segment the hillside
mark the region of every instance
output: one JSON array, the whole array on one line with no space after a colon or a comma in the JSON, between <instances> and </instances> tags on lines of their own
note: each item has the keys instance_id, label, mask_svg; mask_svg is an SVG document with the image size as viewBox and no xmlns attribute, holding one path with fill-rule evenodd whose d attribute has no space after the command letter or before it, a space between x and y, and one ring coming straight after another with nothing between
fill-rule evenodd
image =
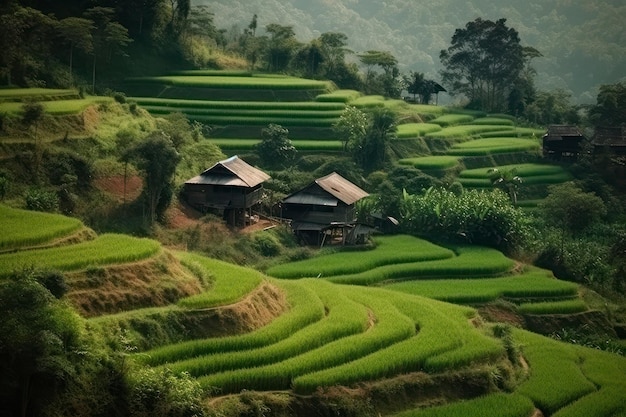
<instances>
[{"instance_id":1,"label":"hillside","mask_svg":"<svg viewBox=\"0 0 626 417\"><path fill-rule=\"evenodd\" d=\"M235 26L240 30L246 27L254 14L258 15L259 34L267 24L292 25L299 40L305 42L317 37L322 33L332 31L345 33L348 37L348 47L355 51L377 50L390 51L398 60L402 72L416 71L423 72L430 78L437 79L440 68L439 52L449 46L454 30L479 17L494 20L506 17L507 25L519 31L522 45L533 46L544 55L533 62L538 71L537 86L543 90L563 88L572 92L574 100L584 103L593 103L599 85L613 83L623 78L626 54L622 21L626 15L626 6L620 1L588 1L582 2L537 0L523 3L512 1L474 0L461 3L450 0L437 0L426 3L401 0L391 0L384 3L342 0L338 1L316 0L299 1L257 0L253 1L195 0L191 3L208 5L220 27L226 29Z\"/></svg>"}]
</instances>

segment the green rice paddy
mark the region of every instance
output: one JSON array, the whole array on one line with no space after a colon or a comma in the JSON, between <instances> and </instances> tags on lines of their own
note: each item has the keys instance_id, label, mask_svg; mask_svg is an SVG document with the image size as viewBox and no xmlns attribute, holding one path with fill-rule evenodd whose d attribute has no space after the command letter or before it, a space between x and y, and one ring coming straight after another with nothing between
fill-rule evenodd
<instances>
[{"instance_id":1,"label":"green rice paddy","mask_svg":"<svg viewBox=\"0 0 626 417\"><path fill-rule=\"evenodd\" d=\"M453 168L459 165L459 158L455 156L441 155L436 155L432 156L426 156L402 159L398 162L403 165L409 165L422 170L443 170Z\"/></svg>"},{"instance_id":2,"label":"green rice paddy","mask_svg":"<svg viewBox=\"0 0 626 417\"><path fill-rule=\"evenodd\" d=\"M0 250L10 250L48 243L56 239L70 235L84 227L83 223L77 219L55 214L23 210L9 207L4 205L0 205L0 229L2 232L0 235Z\"/></svg>"}]
</instances>

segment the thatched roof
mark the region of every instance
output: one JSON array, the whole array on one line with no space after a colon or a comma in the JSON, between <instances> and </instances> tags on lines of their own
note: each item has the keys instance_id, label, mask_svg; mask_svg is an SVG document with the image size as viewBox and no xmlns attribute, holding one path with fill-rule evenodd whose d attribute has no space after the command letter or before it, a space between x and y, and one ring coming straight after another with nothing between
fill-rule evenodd
<instances>
[{"instance_id":1,"label":"thatched roof","mask_svg":"<svg viewBox=\"0 0 626 417\"><path fill-rule=\"evenodd\" d=\"M369 194L354 184L344 178L335 172L318 179L308 186L303 189L288 196L283 200L284 203L299 204L305 204L331 206L336 206L340 201L347 205L350 205L363 198L368 196Z\"/></svg>"},{"instance_id":2,"label":"thatched roof","mask_svg":"<svg viewBox=\"0 0 626 417\"><path fill-rule=\"evenodd\" d=\"M187 184L201 184L246 187L254 187L270 178L266 173L250 165L236 155L227 159L220 161L197 176L192 178L185 183Z\"/></svg>"},{"instance_id":3,"label":"thatched roof","mask_svg":"<svg viewBox=\"0 0 626 417\"><path fill-rule=\"evenodd\" d=\"M566 140L570 138L582 139L584 136L580 129L576 126L572 125L549 125L547 132L542 139L550 141L553 140Z\"/></svg>"}]
</instances>

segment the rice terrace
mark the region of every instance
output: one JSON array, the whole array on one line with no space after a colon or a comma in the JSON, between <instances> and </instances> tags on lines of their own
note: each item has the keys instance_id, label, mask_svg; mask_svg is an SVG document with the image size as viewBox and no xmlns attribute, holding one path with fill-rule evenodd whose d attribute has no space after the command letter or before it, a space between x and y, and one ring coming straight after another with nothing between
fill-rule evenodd
<instances>
[{"instance_id":1,"label":"rice terrace","mask_svg":"<svg viewBox=\"0 0 626 417\"><path fill-rule=\"evenodd\" d=\"M343 34L330 31L307 43L297 41L292 27L273 24L257 28L257 14L245 29L217 30L211 5L159 1L103 7L44 5L41 10L14 3L0 7L1 20L21 27L19 37L0 27L4 49L0 61L0 406L0 416L21 417L296 417L581 417L626 417L626 202L623 82L599 87L597 105L570 105L563 90L544 91L535 86L533 61L544 56L532 46L523 45L503 19L494 22L478 18L454 34L452 45L491 27L500 28L498 63L518 62L514 76L478 74L475 86L456 72L455 47L440 51L441 79L413 71L402 74L396 58L387 51L353 52ZM33 48L35 32L42 48Z\"/></svg>"}]
</instances>

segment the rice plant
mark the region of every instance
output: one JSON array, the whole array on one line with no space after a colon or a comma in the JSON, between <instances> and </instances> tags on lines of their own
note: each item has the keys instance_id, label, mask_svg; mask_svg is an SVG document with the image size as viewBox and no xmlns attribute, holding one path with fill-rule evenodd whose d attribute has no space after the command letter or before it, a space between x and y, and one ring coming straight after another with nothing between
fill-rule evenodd
<instances>
[{"instance_id":1,"label":"rice plant","mask_svg":"<svg viewBox=\"0 0 626 417\"><path fill-rule=\"evenodd\" d=\"M178 305L185 308L207 308L232 303L242 298L251 292L255 288L259 286L263 280L263 275L255 270L235 265L225 262L186 252L176 252L176 255L185 266L195 266L203 269L211 278L211 289L200 294L182 299L178 301Z\"/></svg>"},{"instance_id":2,"label":"rice plant","mask_svg":"<svg viewBox=\"0 0 626 417\"><path fill-rule=\"evenodd\" d=\"M69 235L84 227L83 223L78 219L56 214L24 210L12 208L4 205L0 205L0 230L2 230L0 237L0 250L16 249L45 243L61 237Z\"/></svg>"},{"instance_id":3,"label":"rice plant","mask_svg":"<svg viewBox=\"0 0 626 417\"><path fill-rule=\"evenodd\" d=\"M290 310L282 314L269 325L250 333L220 338L200 339L163 346L136 355L136 359L151 365L156 365L183 360L204 355L234 351L239 351L253 349L273 344L285 339L295 332L322 319L325 313L324 304L315 292L307 286L286 281L278 285L285 291Z\"/></svg>"},{"instance_id":4,"label":"rice plant","mask_svg":"<svg viewBox=\"0 0 626 417\"><path fill-rule=\"evenodd\" d=\"M0 90L0 102L22 102L28 99L33 100L46 101L64 99L79 99L79 95L77 91L72 89L60 89L38 88L4 88Z\"/></svg>"},{"instance_id":5,"label":"rice plant","mask_svg":"<svg viewBox=\"0 0 626 417\"><path fill-rule=\"evenodd\" d=\"M151 257L161 250L161 245L156 241L144 238L139 238L118 234L104 234L93 240L65 246L14 252L0 255L0 276L6 277L18 270L33 267L48 269L54 269L63 271L78 270L92 266L98 266L133 262Z\"/></svg>"},{"instance_id":6,"label":"rice plant","mask_svg":"<svg viewBox=\"0 0 626 417\"><path fill-rule=\"evenodd\" d=\"M46 113L54 115L60 115L77 114L81 112L91 105L103 103L112 102L114 98L99 96L95 96L82 99L63 99L40 102L43 106ZM15 102L0 102L0 113L8 113L17 114L22 113L23 103Z\"/></svg>"},{"instance_id":7,"label":"rice plant","mask_svg":"<svg viewBox=\"0 0 626 417\"><path fill-rule=\"evenodd\" d=\"M596 391L596 387L586 376L582 371L580 365L582 359L575 346L569 345L524 331L515 330L515 339L523 342L523 351L531 370L530 378L519 386L516 393L529 397L544 414L551 415L563 407L591 393Z\"/></svg>"},{"instance_id":8,"label":"rice plant","mask_svg":"<svg viewBox=\"0 0 626 417\"><path fill-rule=\"evenodd\" d=\"M319 95L314 99L318 102L329 102L348 103L356 99L361 96L360 92L356 90L336 90L331 92Z\"/></svg>"},{"instance_id":9,"label":"rice plant","mask_svg":"<svg viewBox=\"0 0 626 417\"><path fill-rule=\"evenodd\" d=\"M472 121L472 124L483 125L488 125L509 126L514 126L514 121L508 118L505 118L490 116L487 117L477 118Z\"/></svg>"},{"instance_id":10,"label":"rice plant","mask_svg":"<svg viewBox=\"0 0 626 417\"><path fill-rule=\"evenodd\" d=\"M463 246L456 249L457 255L451 258L418 262L413 262L389 265L385 265L357 273L331 276L327 279L336 283L358 285L368 285L379 284L389 281L416 280L423 279L468 278L484 276L497 276L505 273L513 268L514 262L495 249L474 246Z\"/></svg>"},{"instance_id":11,"label":"rice plant","mask_svg":"<svg viewBox=\"0 0 626 417\"><path fill-rule=\"evenodd\" d=\"M415 335L415 325L412 320L401 312L394 306L379 297L374 296L358 288L348 292L347 296L371 309L377 321L368 331L336 340L320 347L292 357L283 361L264 366L241 369L208 375L197 379L204 388L217 387L224 393L238 392L244 389L271 390L276 389L288 389L296 376L331 367L354 360Z\"/></svg>"},{"instance_id":12,"label":"rice plant","mask_svg":"<svg viewBox=\"0 0 626 417\"><path fill-rule=\"evenodd\" d=\"M473 121L474 117L470 115L464 114L444 114L434 119L429 123L437 124L443 127L453 126L456 125L465 124Z\"/></svg>"},{"instance_id":13,"label":"rice plant","mask_svg":"<svg viewBox=\"0 0 626 417\"><path fill-rule=\"evenodd\" d=\"M487 155L495 153L525 152L532 151L536 151L540 149L540 143L534 140L513 138L490 138L488 139L477 139L466 142L454 144L447 152L449 155L468 156L476 156Z\"/></svg>"},{"instance_id":14,"label":"rice plant","mask_svg":"<svg viewBox=\"0 0 626 417\"><path fill-rule=\"evenodd\" d=\"M393 290L426 297L448 302L463 304L485 303L502 297L514 299L522 299L530 298L534 299L568 297L575 297L578 293L578 285L574 283L558 280L554 278L550 271L542 270L538 268L533 268L521 274L503 277L491 278L431 280L416 280L393 283L385 287Z\"/></svg>"},{"instance_id":15,"label":"rice plant","mask_svg":"<svg viewBox=\"0 0 626 417\"><path fill-rule=\"evenodd\" d=\"M318 294L328 312L323 319L296 331L288 337L275 343L252 350L247 350L212 354L166 364L167 367L175 372L188 372L193 376L198 376L235 369L259 366L284 360L342 338L365 331L368 325L368 311L364 306L351 300L342 292L337 290L329 283L319 280L301 281L302 285L310 286Z\"/></svg>"},{"instance_id":16,"label":"rice plant","mask_svg":"<svg viewBox=\"0 0 626 417\"><path fill-rule=\"evenodd\" d=\"M247 101L219 101L203 100L173 99L150 97L130 97L141 106L147 106L155 108L163 107L175 109L182 108L196 108L210 110L229 110L233 111L252 110L259 110L263 111L272 110L297 110L340 111L345 109L345 105L341 103L331 102L314 102L310 101L300 102L269 102Z\"/></svg>"},{"instance_id":17,"label":"rice plant","mask_svg":"<svg viewBox=\"0 0 626 417\"><path fill-rule=\"evenodd\" d=\"M436 155L432 156L426 156L402 159L398 162L403 165L409 165L422 170L443 170L453 168L459 165L459 158L454 156L442 155Z\"/></svg>"},{"instance_id":18,"label":"rice plant","mask_svg":"<svg viewBox=\"0 0 626 417\"><path fill-rule=\"evenodd\" d=\"M453 256L453 252L422 239L406 235L398 235L396 236L381 236L375 238L376 248L366 252L358 251L351 251L335 253L328 255L323 255L308 259L275 266L266 271L268 275L280 278L325 277L357 273L369 270L384 265L398 264L450 258Z\"/></svg>"},{"instance_id":19,"label":"rice plant","mask_svg":"<svg viewBox=\"0 0 626 417\"><path fill-rule=\"evenodd\" d=\"M589 309L582 299L573 299L571 300L538 302L530 303L523 303L518 306L519 311L525 314L533 314L537 315L552 314L573 314L583 312Z\"/></svg>"},{"instance_id":20,"label":"rice plant","mask_svg":"<svg viewBox=\"0 0 626 417\"><path fill-rule=\"evenodd\" d=\"M425 134L441 130L441 126L437 124L431 123L407 123L398 125L397 130L397 138L400 139L413 138L417 138L425 135Z\"/></svg>"},{"instance_id":21,"label":"rice plant","mask_svg":"<svg viewBox=\"0 0 626 417\"><path fill-rule=\"evenodd\" d=\"M196 87L228 89L273 89L277 90L286 89L302 89L323 90L328 91L332 90L332 84L327 81L310 80L301 78L285 76L271 77L250 76L194 75L175 75L171 76L138 77L128 79L127 82L138 83L147 83L177 86Z\"/></svg>"}]
</instances>

